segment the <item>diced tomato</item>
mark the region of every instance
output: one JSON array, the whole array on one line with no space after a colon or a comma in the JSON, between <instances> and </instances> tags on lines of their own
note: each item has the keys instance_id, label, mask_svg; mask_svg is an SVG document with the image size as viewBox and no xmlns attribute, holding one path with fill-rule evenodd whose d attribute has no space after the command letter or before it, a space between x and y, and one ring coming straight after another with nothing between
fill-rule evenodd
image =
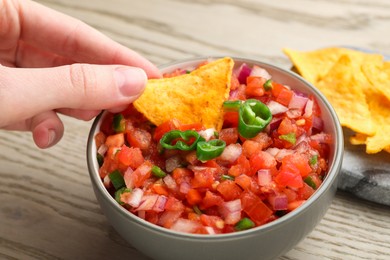
<instances>
[{"instance_id":1,"label":"diced tomato","mask_svg":"<svg viewBox=\"0 0 390 260\"><path fill-rule=\"evenodd\" d=\"M288 106L293 96L293 91L290 90L286 88L283 88L280 92L276 99L277 102L285 106Z\"/></svg>"},{"instance_id":2,"label":"diced tomato","mask_svg":"<svg viewBox=\"0 0 390 260\"><path fill-rule=\"evenodd\" d=\"M253 155L257 153L262 150L263 146L263 145L255 141L251 140L245 140L242 145L243 153L246 157L250 158Z\"/></svg>"},{"instance_id":3,"label":"diced tomato","mask_svg":"<svg viewBox=\"0 0 390 260\"><path fill-rule=\"evenodd\" d=\"M201 131L199 130L203 130L206 128L202 125L204 124L198 123L193 123L191 124L184 124L180 125L178 129L182 131L190 130Z\"/></svg>"},{"instance_id":4,"label":"diced tomato","mask_svg":"<svg viewBox=\"0 0 390 260\"><path fill-rule=\"evenodd\" d=\"M299 172L302 177L306 177L311 171L312 173L312 168L310 167L308 159L306 155L298 153L294 153L284 157L282 161L282 164L292 164L297 168Z\"/></svg>"},{"instance_id":5,"label":"diced tomato","mask_svg":"<svg viewBox=\"0 0 390 260\"><path fill-rule=\"evenodd\" d=\"M182 202L173 196L169 196L165 205L165 209L169 211L179 211L183 212L185 207L184 206Z\"/></svg>"},{"instance_id":6,"label":"diced tomato","mask_svg":"<svg viewBox=\"0 0 390 260\"><path fill-rule=\"evenodd\" d=\"M105 143L106 137L106 135L102 132L100 132L96 134L94 138L97 149L98 148Z\"/></svg>"},{"instance_id":7,"label":"diced tomato","mask_svg":"<svg viewBox=\"0 0 390 260\"><path fill-rule=\"evenodd\" d=\"M144 163L137 168L132 174L131 176L134 187L141 187L146 180L151 176L152 164L150 161L144 161Z\"/></svg>"},{"instance_id":8,"label":"diced tomato","mask_svg":"<svg viewBox=\"0 0 390 260\"><path fill-rule=\"evenodd\" d=\"M178 129L181 123L180 122L178 119L172 119L170 120L165 122L158 126L154 131L153 136L153 140L157 141L157 142L161 139L164 134L172 130L174 130Z\"/></svg>"},{"instance_id":9,"label":"diced tomato","mask_svg":"<svg viewBox=\"0 0 390 260\"><path fill-rule=\"evenodd\" d=\"M235 127L235 129L238 125L239 116L238 112L233 111L229 111L224 113L224 128L233 127Z\"/></svg>"},{"instance_id":10,"label":"diced tomato","mask_svg":"<svg viewBox=\"0 0 390 260\"><path fill-rule=\"evenodd\" d=\"M293 188L300 188L302 187L304 183L302 179L302 177L299 170L294 164L290 163L283 163L280 170L276 177L274 178L275 182L281 186L285 187L287 186Z\"/></svg>"},{"instance_id":11,"label":"diced tomato","mask_svg":"<svg viewBox=\"0 0 390 260\"><path fill-rule=\"evenodd\" d=\"M237 143L238 137L239 137L237 128L224 128L226 129L222 129L219 133L219 139L225 141L226 145L233 144L233 143Z\"/></svg>"},{"instance_id":12,"label":"diced tomato","mask_svg":"<svg viewBox=\"0 0 390 260\"><path fill-rule=\"evenodd\" d=\"M168 196L169 194L169 192L166 186L162 183L154 183L153 185L152 183L151 190L157 194L162 195Z\"/></svg>"},{"instance_id":13,"label":"diced tomato","mask_svg":"<svg viewBox=\"0 0 390 260\"><path fill-rule=\"evenodd\" d=\"M252 178L247 175L243 174L239 175L240 176L235 177L235 183L239 185L243 190L250 190L252 186Z\"/></svg>"},{"instance_id":14,"label":"diced tomato","mask_svg":"<svg viewBox=\"0 0 390 260\"><path fill-rule=\"evenodd\" d=\"M286 118L283 119L280 124L277 131L279 133L277 134L283 135L291 133L295 133L297 132L297 128L296 124L294 124L292 120L286 117Z\"/></svg>"},{"instance_id":15,"label":"diced tomato","mask_svg":"<svg viewBox=\"0 0 390 260\"><path fill-rule=\"evenodd\" d=\"M316 191L314 189L304 182L302 187L298 189L297 194L299 199L306 200Z\"/></svg>"},{"instance_id":16,"label":"diced tomato","mask_svg":"<svg viewBox=\"0 0 390 260\"><path fill-rule=\"evenodd\" d=\"M200 208L203 209L209 208L214 206L218 206L222 204L224 200L223 199L221 196L213 192L208 190L209 191L206 191L205 195L200 205Z\"/></svg>"},{"instance_id":17,"label":"diced tomato","mask_svg":"<svg viewBox=\"0 0 390 260\"><path fill-rule=\"evenodd\" d=\"M251 219L251 220L255 222L256 225L260 225L266 223L270 218L273 214L273 211L257 196L251 192L245 191L241 194L241 197L240 197L243 210Z\"/></svg>"},{"instance_id":18,"label":"diced tomato","mask_svg":"<svg viewBox=\"0 0 390 260\"><path fill-rule=\"evenodd\" d=\"M126 134L126 138L129 143L131 146L140 148L143 151L147 150L149 147L151 143L151 138L152 140L151 134L147 131L143 129L138 128L134 128L133 131L130 132Z\"/></svg>"},{"instance_id":19,"label":"diced tomato","mask_svg":"<svg viewBox=\"0 0 390 260\"><path fill-rule=\"evenodd\" d=\"M303 204L306 200L299 200L295 201L288 203L288 211L292 211L294 210Z\"/></svg>"},{"instance_id":20,"label":"diced tomato","mask_svg":"<svg viewBox=\"0 0 390 260\"><path fill-rule=\"evenodd\" d=\"M206 214L202 214L200 217L200 220L203 225L215 228L221 230L223 229L225 225L224 221L221 217L217 216L211 216Z\"/></svg>"},{"instance_id":21,"label":"diced tomato","mask_svg":"<svg viewBox=\"0 0 390 260\"><path fill-rule=\"evenodd\" d=\"M249 175L251 175L251 166L249 160L243 155L241 155L237 160L237 161L236 165L234 165L228 170L228 174L232 176L238 176L242 174Z\"/></svg>"},{"instance_id":22,"label":"diced tomato","mask_svg":"<svg viewBox=\"0 0 390 260\"><path fill-rule=\"evenodd\" d=\"M234 181L230 180L224 180L217 186L217 190L222 196L226 201L230 201L239 198L240 195L242 191L240 187L236 185L236 184Z\"/></svg>"},{"instance_id":23,"label":"diced tomato","mask_svg":"<svg viewBox=\"0 0 390 260\"><path fill-rule=\"evenodd\" d=\"M108 147L121 147L124 143L124 134L122 133L118 133L113 135L107 136L105 143Z\"/></svg>"},{"instance_id":24,"label":"diced tomato","mask_svg":"<svg viewBox=\"0 0 390 260\"><path fill-rule=\"evenodd\" d=\"M263 169L271 169L275 167L276 167L277 163L275 158L270 154L266 152L262 151L260 151L249 158L251 159L249 160L251 167L251 174L254 175L258 170Z\"/></svg>"},{"instance_id":25,"label":"diced tomato","mask_svg":"<svg viewBox=\"0 0 390 260\"><path fill-rule=\"evenodd\" d=\"M216 171L216 169L215 168L205 167L204 169L198 170L194 170L194 176L191 182L192 187L197 188L211 188L213 183L214 183L214 175Z\"/></svg>"},{"instance_id":26,"label":"diced tomato","mask_svg":"<svg viewBox=\"0 0 390 260\"><path fill-rule=\"evenodd\" d=\"M112 126L114 114L110 113L109 114L105 114L102 120L101 126L100 127L100 131L106 135L108 136L114 134L114 131Z\"/></svg>"},{"instance_id":27,"label":"diced tomato","mask_svg":"<svg viewBox=\"0 0 390 260\"><path fill-rule=\"evenodd\" d=\"M246 92L245 92L248 97L259 97L264 95L264 88L263 86L266 81L266 79L261 77L253 76L249 76L247 79L247 83Z\"/></svg>"},{"instance_id":28,"label":"diced tomato","mask_svg":"<svg viewBox=\"0 0 390 260\"><path fill-rule=\"evenodd\" d=\"M190 169L184 168L175 168L171 174L172 176L175 180L177 184L181 184L183 181L190 182L193 175L193 173Z\"/></svg>"},{"instance_id":29,"label":"diced tomato","mask_svg":"<svg viewBox=\"0 0 390 260\"><path fill-rule=\"evenodd\" d=\"M202 200L202 197L200 193L197 189L191 188L186 195L187 202L191 205L195 205L199 204Z\"/></svg>"},{"instance_id":30,"label":"diced tomato","mask_svg":"<svg viewBox=\"0 0 390 260\"><path fill-rule=\"evenodd\" d=\"M144 161L144 156L143 158L142 152L139 148L129 147L125 145L123 145L121 149L117 154L118 160L122 165L128 166L134 169L138 168Z\"/></svg>"},{"instance_id":31,"label":"diced tomato","mask_svg":"<svg viewBox=\"0 0 390 260\"><path fill-rule=\"evenodd\" d=\"M165 210L161 215L157 223L157 224L166 228L169 228L179 219L183 212L183 210L173 211L169 210Z\"/></svg>"}]
</instances>

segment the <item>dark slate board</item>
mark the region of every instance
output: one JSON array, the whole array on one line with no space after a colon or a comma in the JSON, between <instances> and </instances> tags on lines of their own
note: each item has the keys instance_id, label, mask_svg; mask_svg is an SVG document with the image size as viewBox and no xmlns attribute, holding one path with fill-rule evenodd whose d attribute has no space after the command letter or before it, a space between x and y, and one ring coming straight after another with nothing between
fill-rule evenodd
<instances>
[{"instance_id":1,"label":"dark slate board","mask_svg":"<svg viewBox=\"0 0 390 260\"><path fill-rule=\"evenodd\" d=\"M360 198L370 201L385 205L390 206L390 154L386 152L382 152L377 154L367 154L365 151L365 146L363 145L356 146L349 143L349 138L352 134L348 129L344 129L344 134L345 146L343 163L338 182L338 188L351 193Z\"/></svg>"}]
</instances>

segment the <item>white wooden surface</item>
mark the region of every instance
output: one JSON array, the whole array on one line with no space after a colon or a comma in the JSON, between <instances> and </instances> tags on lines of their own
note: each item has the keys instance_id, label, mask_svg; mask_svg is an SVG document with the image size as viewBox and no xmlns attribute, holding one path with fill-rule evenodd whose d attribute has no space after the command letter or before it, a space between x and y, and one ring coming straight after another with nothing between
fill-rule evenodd
<instances>
[{"instance_id":1,"label":"white wooden surface","mask_svg":"<svg viewBox=\"0 0 390 260\"><path fill-rule=\"evenodd\" d=\"M280 50L285 47L307 50L333 45L351 45L390 53L390 2L385 0L297 0L291 1L275 0L271 1L261 0L101 0L82 1L77 0L38 0L43 4L81 19L114 39L135 50L158 65L174 60L202 55L220 55L239 56L260 59L289 69L290 63ZM147 259L119 237L102 214L93 194L87 170L85 156L86 140L91 122L82 122L64 117L66 132L64 138L56 147L46 150L35 148L30 133L0 131L0 259ZM390 208L363 201L344 193L339 192L327 214L314 231L297 246L279 259L390 259Z\"/></svg>"}]
</instances>

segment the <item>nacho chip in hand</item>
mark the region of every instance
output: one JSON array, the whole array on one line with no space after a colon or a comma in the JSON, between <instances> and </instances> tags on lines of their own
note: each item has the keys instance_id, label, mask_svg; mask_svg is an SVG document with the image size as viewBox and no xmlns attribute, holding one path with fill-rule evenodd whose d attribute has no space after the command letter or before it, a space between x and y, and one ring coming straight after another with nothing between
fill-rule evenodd
<instances>
[{"instance_id":1,"label":"nacho chip in hand","mask_svg":"<svg viewBox=\"0 0 390 260\"><path fill-rule=\"evenodd\" d=\"M178 119L182 124L187 124L200 122L207 128L221 129L223 122L223 103L229 96L231 77L234 63L233 59L227 57L209 63L198 68L190 73L169 78L155 79L150 79L143 94L134 103L135 108L140 112L154 124L158 126L164 122L174 118Z\"/></svg>"}]
</instances>

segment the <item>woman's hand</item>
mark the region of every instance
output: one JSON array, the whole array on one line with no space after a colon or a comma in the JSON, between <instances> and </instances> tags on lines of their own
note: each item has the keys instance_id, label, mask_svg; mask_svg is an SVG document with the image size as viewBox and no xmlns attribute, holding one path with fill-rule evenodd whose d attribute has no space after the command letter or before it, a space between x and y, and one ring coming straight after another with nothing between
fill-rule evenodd
<instances>
[{"instance_id":1,"label":"woman's hand","mask_svg":"<svg viewBox=\"0 0 390 260\"><path fill-rule=\"evenodd\" d=\"M102 109L107 109L119 111L135 100L142 92L145 86L147 77L155 78L161 76L159 70L150 62L138 54L111 40L107 37L80 21L50 9L31 1L15 0L0 0L0 128L11 130L18 130L31 131L36 145L41 148L50 147L59 141L64 133L63 124L56 113L60 113L84 120L89 120L96 116Z\"/></svg>"}]
</instances>

